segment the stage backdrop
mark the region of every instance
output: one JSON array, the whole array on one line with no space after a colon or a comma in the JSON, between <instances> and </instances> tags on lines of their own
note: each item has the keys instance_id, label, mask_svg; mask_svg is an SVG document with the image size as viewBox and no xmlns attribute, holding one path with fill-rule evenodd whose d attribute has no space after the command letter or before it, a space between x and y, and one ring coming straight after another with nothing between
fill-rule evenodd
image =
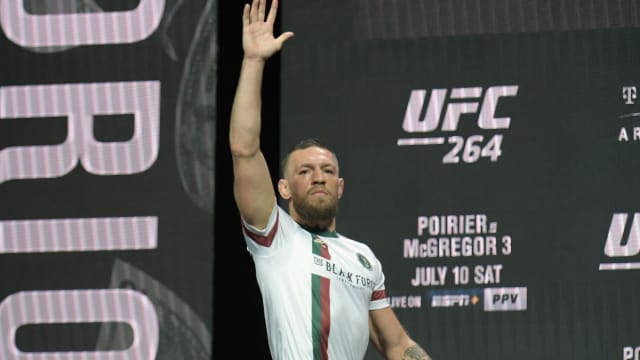
<instances>
[{"instance_id":1,"label":"stage backdrop","mask_svg":"<svg viewBox=\"0 0 640 360\"><path fill-rule=\"evenodd\" d=\"M0 0L0 359L209 359L211 355L213 251L213 210L217 32L217 0L178 1L170 0L46 0Z\"/></svg>"},{"instance_id":2,"label":"stage backdrop","mask_svg":"<svg viewBox=\"0 0 640 360\"><path fill-rule=\"evenodd\" d=\"M517 0L329 0L321 1L290 1L283 5L282 31L296 32L282 52L281 153L302 137L318 137L336 149L345 183L345 195L341 203L337 225L340 233L369 244L383 263L390 302L411 336L428 349L434 359L640 359L640 193L635 189L640 181L640 29L640 1L624 0ZM370 349L366 359L381 358Z\"/></svg>"}]
</instances>

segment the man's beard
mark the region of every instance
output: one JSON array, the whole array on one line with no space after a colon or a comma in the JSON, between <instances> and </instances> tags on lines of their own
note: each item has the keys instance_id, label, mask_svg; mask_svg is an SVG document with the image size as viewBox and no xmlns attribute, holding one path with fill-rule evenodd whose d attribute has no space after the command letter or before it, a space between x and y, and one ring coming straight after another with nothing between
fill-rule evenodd
<instances>
[{"instance_id":1,"label":"man's beard","mask_svg":"<svg viewBox=\"0 0 640 360\"><path fill-rule=\"evenodd\" d=\"M337 214L338 206L338 200L335 198L328 198L318 204L312 204L309 198L301 197L303 198L293 197L293 205L297 213L304 222L306 224L312 226L327 226Z\"/></svg>"}]
</instances>

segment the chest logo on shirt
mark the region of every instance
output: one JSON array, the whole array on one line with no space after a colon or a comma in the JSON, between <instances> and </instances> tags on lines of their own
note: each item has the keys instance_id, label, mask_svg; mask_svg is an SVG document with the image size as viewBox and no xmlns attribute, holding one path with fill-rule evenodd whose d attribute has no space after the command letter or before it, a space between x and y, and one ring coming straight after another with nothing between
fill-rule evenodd
<instances>
[{"instance_id":1,"label":"chest logo on shirt","mask_svg":"<svg viewBox=\"0 0 640 360\"><path fill-rule=\"evenodd\" d=\"M328 244L317 235L313 235L313 250L312 250L314 255L320 256L325 259L330 260L331 258L331 254L330 256Z\"/></svg>"},{"instance_id":2,"label":"chest logo on shirt","mask_svg":"<svg viewBox=\"0 0 640 360\"><path fill-rule=\"evenodd\" d=\"M357 257L360 263L361 264L362 264L364 268L370 271L372 270L371 264L365 256L359 253L357 253Z\"/></svg>"},{"instance_id":3,"label":"chest logo on shirt","mask_svg":"<svg viewBox=\"0 0 640 360\"><path fill-rule=\"evenodd\" d=\"M354 288L374 290L375 286L374 281L366 276L351 271L339 264L332 262L328 252L328 246L320 238L318 242L314 239L314 264L320 272L317 274L324 278L329 278L337 280L346 284ZM371 264L364 256L358 253L357 257L361 265L370 271L371 271ZM320 243L324 244L327 251L325 257L324 252L321 256L316 250L316 244L318 244L318 249L322 249ZM353 262L351 267L355 266Z\"/></svg>"}]
</instances>

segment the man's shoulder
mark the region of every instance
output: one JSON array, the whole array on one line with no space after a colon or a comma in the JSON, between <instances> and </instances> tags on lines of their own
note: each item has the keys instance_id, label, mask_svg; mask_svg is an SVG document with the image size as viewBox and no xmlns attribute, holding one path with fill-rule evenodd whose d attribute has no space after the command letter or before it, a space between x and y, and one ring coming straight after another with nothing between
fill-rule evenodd
<instances>
[{"instance_id":1,"label":"man's shoulder","mask_svg":"<svg viewBox=\"0 0 640 360\"><path fill-rule=\"evenodd\" d=\"M287 229L299 228L300 226L290 215L288 211L280 205L276 204L276 211L278 215L278 221L280 225L281 226Z\"/></svg>"},{"instance_id":2,"label":"man's shoulder","mask_svg":"<svg viewBox=\"0 0 640 360\"><path fill-rule=\"evenodd\" d=\"M350 244L348 245L357 248L364 250L362 251L367 251L373 253L373 251L369 245L365 242L353 239L353 238L346 236L339 232L337 234L340 240L340 241Z\"/></svg>"}]
</instances>

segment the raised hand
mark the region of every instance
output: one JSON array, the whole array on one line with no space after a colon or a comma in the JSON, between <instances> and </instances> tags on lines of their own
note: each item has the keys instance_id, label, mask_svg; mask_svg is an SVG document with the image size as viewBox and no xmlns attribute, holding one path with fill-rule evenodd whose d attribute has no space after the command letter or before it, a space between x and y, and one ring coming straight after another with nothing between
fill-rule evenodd
<instances>
[{"instance_id":1,"label":"raised hand","mask_svg":"<svg viewBox=\"0 0 640 360\"><path fill-rule=\"evenodd\" d=\"M281 49L284 42L295 34L292 32L284 32L277 37L274 37L273 30L275 20L278 6L278 0L273 0L268 14L265 19L266 4L266 0L253 0L252 4L245 4L243 12L243 47L245 58L250 59L254 59L265 60Z\"/></svg>"}]
</instances>

